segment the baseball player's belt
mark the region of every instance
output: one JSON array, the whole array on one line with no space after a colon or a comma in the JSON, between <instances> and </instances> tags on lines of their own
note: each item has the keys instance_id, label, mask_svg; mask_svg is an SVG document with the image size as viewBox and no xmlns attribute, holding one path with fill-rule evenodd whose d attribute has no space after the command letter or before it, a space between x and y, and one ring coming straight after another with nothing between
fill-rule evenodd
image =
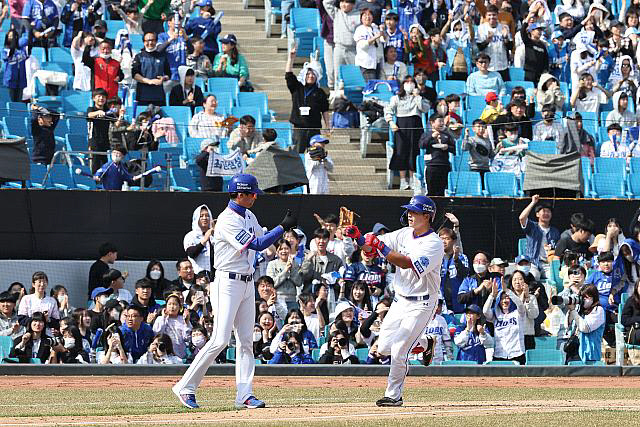
<instances>
[{"instance_id":1,"label":"baseball player's belt","mask_svg":"<svg viewBox=\"0 0 640 427\"><path fill-rule=\"evenodd\" d=\"M428 294L420 296L404 296L399 294L395 294L407 300L412 301L421 301L430 299ZM394 302L397 302L397 298L394 298Z\"/></svg>"},{"instance_id":2,"label":"baseball player's belt","mask_svg":"<svg viewBox=\"0 0 640 427\"><path fill-rule=\"evenodd\" d=\"M237 280L245 282L248 282L253 280L253 274L249 275L245 275L238 273L231 272L217 271L216 274L220 273L222 275L232 280Z\"/></svg>"}]
</instances>

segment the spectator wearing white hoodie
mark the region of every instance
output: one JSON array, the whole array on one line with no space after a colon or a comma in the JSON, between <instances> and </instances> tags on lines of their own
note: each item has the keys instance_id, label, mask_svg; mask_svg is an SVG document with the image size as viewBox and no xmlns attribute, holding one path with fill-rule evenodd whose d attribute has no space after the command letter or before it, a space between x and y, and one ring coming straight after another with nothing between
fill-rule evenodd
<instances>
[{"instance_id":1,"label":"spectator wearing white hoodie","mask_svg":"<svg viewBox=\"0 0 640 427\"><path fill-rule=\"evenodd\" d=\"M196 274L203 270L213 273L213 234L215 226L215 221L212 216L210 209L204 204L197 207L194 211L192 217L192 230L186 234L183 240L184 249L191 263Z\"/></svg>"},{"instance_id":2,"label":"spectator wearing white hoodie","mask_svg":"<svg viewBox=\"0 0 640 427\"><path fill-rule=\"evenodd\" d=\"M618 91L612 95L613 110L608 113L606 118L605 125L607 127L612 124L616 123L623 128L635 126L637 121L635 115L628 110L629 98L626 92Z\"/></svg>"}]
</instances>

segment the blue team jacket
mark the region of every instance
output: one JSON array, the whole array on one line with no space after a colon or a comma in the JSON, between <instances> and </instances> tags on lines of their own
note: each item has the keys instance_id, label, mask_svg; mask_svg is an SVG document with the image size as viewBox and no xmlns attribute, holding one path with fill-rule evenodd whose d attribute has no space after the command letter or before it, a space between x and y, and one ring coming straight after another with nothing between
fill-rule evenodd
<instances>
[{"instance_id":1,"label":"blue team jacket","mask_svg":"<svg viewBox=\"0 0 640 427\"><path fill-rule=\"evenodd\" d=\"M205 43L204 52L213 52L214 54L218 54L218 49L217 38L221 31L221 26L220 22L215 23L213 18L206 19L201 17L196 17L188 21L185 26L185 29L189 37L197 36L202 37Z\"/></svg>"},{"instance_id":2,"label":"blue team jacket","mask_svg":"<svg viewBox=\"0 0 640 427\"><path fill-rule=\"evenodd\" d=\"M28 42L28 35L25 31L22 35L19 41L18 47L10 57L10 49L4 48L3 50L2 59L5 65L5 69L3 79L3 86L13 89L24 88L27 86L26 70L25 64L28 57L27 49L26 49Z\"/></svg>"},{"instance_id":3,"label":"blue team jacket","mask_svg":"<svg viewBox=\"0 0 640 427\"><path fill-rule=\"evenodd\" d=\"M116 163L109 161L101 166L93 176L101 178L101 181L105 190L121 190L122 186L125 181L131 185L134 183L132 175L127 171L123 163L123 162Z\"/></svg>"}]
</instances>

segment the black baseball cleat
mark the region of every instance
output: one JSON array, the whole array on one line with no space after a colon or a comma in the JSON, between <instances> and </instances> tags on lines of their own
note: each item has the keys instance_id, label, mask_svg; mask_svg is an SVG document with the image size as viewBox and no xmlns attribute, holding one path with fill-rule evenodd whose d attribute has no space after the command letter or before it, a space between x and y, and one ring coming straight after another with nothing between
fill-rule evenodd
<instances>
[{"instance_id":1,"label":"black baseball cleat","mask_svg":"<svg viewBox=\"0 0 640 427\"><path fill-rule=\"evenodd\" d=\"M396 399L398 400L388 397L384 397L376 401L376 405L379 407L398 407L403 405L403 401L402 398Z\"/></svg>"},{"instance_id":2,"label":"black baseball cleat","mask_svg":"<svg viewBox=\"0 0 640 427\"><path fill-rule=\"evenodd\" d=\"M428 335L427 340L427 345L425 350L423 353L423 359L422 361L424 366L429 366L431 363L434 355L435 347L436 342L434 338Z\"/></svg>"}]
</instances>

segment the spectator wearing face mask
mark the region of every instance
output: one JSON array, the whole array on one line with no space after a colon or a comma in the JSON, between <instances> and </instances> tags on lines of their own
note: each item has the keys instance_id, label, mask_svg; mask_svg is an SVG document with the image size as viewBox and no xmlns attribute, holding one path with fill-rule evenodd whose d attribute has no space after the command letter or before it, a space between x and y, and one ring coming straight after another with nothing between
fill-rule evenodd
<instances>
[{"instance_id":1,"label":"spectator wearing face mask","mask_svg":"<svg viewBox=\"0 0 640 427\"><path fill-rule=\"evenodd\" d=\"M535 125L533 131L533 140L540 141L553 141L557 144L563 140L565 131L561 123L555 120L555 106L552 104L548 104L543 107L542 112L543 121L540 122Z\"/></svg>"},{"instance_id":2,"label":"spectator wearing face mask","mask_svg":"<svg viewBox=\"0 0 640 427\"><path fill-rule=\"evenodd\" d=\"M62 350L58 344L57 348L61 351L52 350L50 363L76 364L81 363L89 363L89 356L83 346L83 339L77 326L69 326L62 332L63 340L63 346Z\"/></svg>"},{"instance_id":3,"label":"spectator wearing face mask","mask_svg":"<svg viewBox=\"0 0 640 427\"><path fill-rule=\"evenodd\" d=\"M602 354L601 350L606 320L605 311L601 305L599 299L599 293L596 285L586 285L581 289L579 294L583 298L579 314L576 307L570 304L567 321L569 325L573 324L580 341L579 350L580 359L584 362L596 362L601 360Z\"/></svg>"},{"instance_id":4,"label":"spectator wearing face mask","mask_svg":"<svg viewBox=\"0 0 640 427\"><path fill-rule=\"evenodd\" d=\"M144 105L153 104L157 106L165 106L165 94L163 86L164 82L168 80L171 74L170 65L165 52L157 51L157 37L155 32L145 32L143 40L144 42L144 50L137 54L134 59L132 65L132 77L138 82L136 92L136 100L139 105Z\"/></svg>"},{"instance_id":5,"label":"spectator wearing face mask","mask_svg":"<svg viewBox=\"0 0 640 427\"><path fill-rule=\"evenodd\" d=\"M458 302L465 305L474 304L479 306L483 306L491 290L492 282L487 268L489 263L489 255L481 251L475 254L472 264L473 274L463 280L458 291Z\"/></svg>"},{"instance_id":6,"label":"spectator wearing face mask","mask_svg":"<svg viewBox=\"0 0 640 427\"><path fill-rule=\"evenodd\" d=\"M165 278L164 271L164 267L160 261L156 260L150 260L147 266L145 278L147 279L152 286L153 294L153 299L161 299L165 291L171 287L171 282Z\"/></svg>"},{"instance_id":7,"label":"spectator wearing face mask","mask_svg":"<svg viewBox=\"0 0 640 427\"><path fill-rule=\"evenodd\" d=\"M119 84L124 78L124 74L121 68L120 62L112 58L112 45L110 40L103 40L99 45L99 53L97 57L91 56L92 46L85 46L82 59L83 64L91 70L92 86L93 89L104 89L106 92L105 103L107 98L112 98L118 95Z\"/></svg>"},{"instance_id":8,"label":"spectator wearing face mask","mask_svg":"<svg viewBox=\"0 0 640 427\"><path fill-rule=\"evenodd\" d=\"M306 351L302 342L302 337L297 332L289 332L284 335L282 340L279 344L270 361L269 364L311 364L315 363L310 354Z\"/></svg>"},{"instance_id":9,"label":"spectator wearing face mask","mask_svg":"<svg viewBox=\"0 0 640 427\"><path fill-rule=\"evenodd\" d=\"M121 146L117 146L112 149L111 154L111 160L100 167L94 174L93 179L97 182L101 182L105 190L121 190L123 185L125 182L129 185L135 185L133 184L141 178L137 177L133 177L128 171L122 161L128 150Z\"/></svg>"},{"instance_id":10,"label":"spectator wearing face mask","mask_svg":"<svg viewBox=\"0 0 640 427\"><path fill-rule=\"evenodd\" d=\"M201 88L197 85L195 85L195 73L193 69L187 66L181 66L177 68L180 80L180 84L174 86L170 93L169 104L171 106L189 106L193 114L195 111L195 107L204 104L204 98Z\"/></svg>"},{"instance_id":11,"label":"spectator wearing face mask","mask_svg":"<svg viewBox=\"0 0 640 427\"><path fill-rule=\"evenodd\" d=\"M58 310L60 314L61 319L71 316L72 312L76 309L69 304L68 292L66 288L62 285L56 285L51 289L50 296L56 300L58 304Z\"/></svg>"}]
</instances>

